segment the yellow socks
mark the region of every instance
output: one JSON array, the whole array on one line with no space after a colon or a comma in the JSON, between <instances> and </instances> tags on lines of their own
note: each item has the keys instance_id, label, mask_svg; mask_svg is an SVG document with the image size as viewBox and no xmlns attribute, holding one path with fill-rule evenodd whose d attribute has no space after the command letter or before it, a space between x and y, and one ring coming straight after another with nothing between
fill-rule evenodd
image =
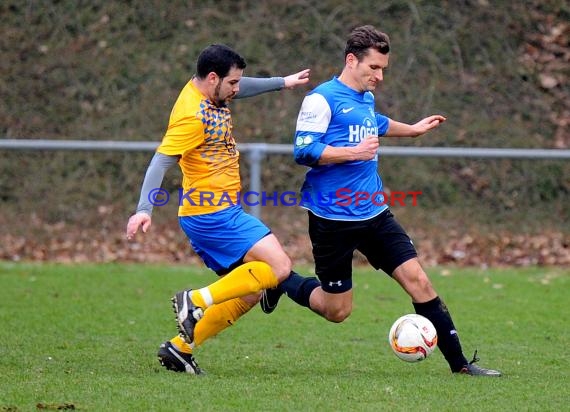
<instances>
[{"instance_id":1,"label":"yellow socks","mask_svg":"<svg viewBox=\"0 0 570 412\"><path fill-rule=\"evenodd\" d=\"M252 307L240 298L235 298L222 303L211 306L204 312L204 316L196 325L194 333L194 341L192 346L187 343L178 335L170 340L182 353L192 353L192 349L200 345L206 340L216 335L226 328L233 325L241 316L249 311Z\"/></svg>"},{"instance_id":2,"label":"yellow socks","mask_svg":"<svg viewBox=\"0 0 570 412\"><path fill-rule=\"evenodd\" d=\"M249 311L252 307L243 300L239 298L235 298L222 303L211 306L205 311L204 316L196 325L194 345L197 346L201 345L204 341L216 335L226 328L233 325L241 316Z\"/></svg>"},{"instance_id":3,"label":"yellow socks","mask_svg":"<svg viewBox=\"0 0 570 412\"><path fill-rule=\"evenodd\" d=\"M192 291L191 298L194 304L204 309L212 305L217 304L235 298L241 297L259 292L264 289L272 288L278 285L278 281L270 266L264 262L255 261L246 263L238 267L217 281L206 287Z\"/></svg>"},{"instance_id":4,"label":"yellow socks","mask_svg":"<svg viewBox=\"0 0 570 412\"><path fill-rule=\"evenodd\" d=\"M183 338L177 335L171 339L170 340L171 343L178 348L181 352L186 353L192 353L192 349L190 345L185 342Z\"/></svg>"},{"instance_id":5,"label":"yellow socks","mask_svg":"<svg viewBox=\"0 0 570 412\"><path fill-rule=\"evenodd\" d=\"M192 349L198 346L209 338L214 336L237 321L241 316L251 309L250 305L240 298L245 296L254 294L262 290L277 286L278 281L270 266L263 262L256 261L243 264L207 287L192 291L191 298L194 304L204 309L204 316L196 325L194 332L194 341L192 345L187 344L179 335L170 340L182 353L192 353Z\"/></svg>"}]
</instances>

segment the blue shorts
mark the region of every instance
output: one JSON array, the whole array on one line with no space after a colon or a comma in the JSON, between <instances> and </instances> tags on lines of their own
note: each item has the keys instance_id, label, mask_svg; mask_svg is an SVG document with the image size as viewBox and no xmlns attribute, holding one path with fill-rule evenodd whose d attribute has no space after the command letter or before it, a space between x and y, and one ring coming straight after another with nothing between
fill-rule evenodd
<instances>
[{"instance_id":1,"label":"blue shorts","mask_svg":"<svg viewBox=\"0 0 570 412\"><path fill-rule=\"evenodd\" d=\"M248 214L238 204L219 211L208 214L192 216L185 216L179 217L179 224L189 239L192 247L208 267L220 275L227 273L235 267L241 264L246 253L260 240L272 232L258 219Z\"/></svg>"}]
</instances>

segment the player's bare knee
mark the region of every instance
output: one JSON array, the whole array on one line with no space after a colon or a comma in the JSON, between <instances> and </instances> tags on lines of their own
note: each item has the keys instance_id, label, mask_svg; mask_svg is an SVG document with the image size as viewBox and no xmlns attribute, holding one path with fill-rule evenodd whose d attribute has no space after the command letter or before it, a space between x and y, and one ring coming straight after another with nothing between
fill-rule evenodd
<instances>
[{"instance_id":1,"label":"player's bare knee","mask_svg":"<svg viewBox=\"0 0 570 412\"><path fill-rule=\"evenodd\" d=\"M278 262L271 265L273 271L279 282L280 283L289 277L292 269L292 263L288 256L286 256Z\"/></svg>"},{"instance_id":2,"label":"player's bare knee","mask_svg":"<svg viewBox=\"0 0 570 412\"><path fill-rule=\"evenodd\" d=\"M402 278L403 282L402 282L404 286L408 289L419 291L424 291L428 290L432 287L431 282L427 275L424 271L415 271L413 272L409 272L405 274Z\"/></svg>"},{"instance_id":3,"label":"player's bare knee","mask_svg":"<svg viewBox=\"0 0 570 412\"><path fill-rule=\"evenodd\" d=\"M325 311L324 316L328 321L336 323L340 323L342 322L349 317L351 313L351 309L349 308L338 308L334 309L329 309Z\"/></svg>"},{"instance_id":4,"label":"player's bare knee","mask_svg":"<svg viewBox=\"0 0 570 412\"><path fill-rule=\"evenodd\" d=\"M261 299L261 292L257 292L246 296L241 297L242 300L251 307L258 303Z\"/></svg>"}]
</instances>

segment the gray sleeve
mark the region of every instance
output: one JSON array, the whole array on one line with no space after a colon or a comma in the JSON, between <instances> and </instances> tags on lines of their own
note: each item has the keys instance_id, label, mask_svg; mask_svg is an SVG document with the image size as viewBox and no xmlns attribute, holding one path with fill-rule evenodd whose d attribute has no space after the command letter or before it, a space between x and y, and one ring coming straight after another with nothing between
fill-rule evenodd
<instances>
[{"instance_id":1,"label":"gray sleeve","mask_svg":"<svg viewBox=\"0 0 570 412\"><path fill-rule=\"evenodd\" d=\"M273 91L277 91L283 89L285 85L285 81L283 77L258 78L250 77L242 77L239 83L240 89L235 97L236 99L250 97L258 95L264 93Z\"/></svg>"},{"instance_id":2,"label":"gray sleeve","mask_svg":"<svg viewBox=\"0 0 570 412\"><path fill-rule=\"evenodd\" d=\"M145 212L151 216L154 204L152 203L150 198L153 194L153 189L160 188L165 174L168 169L178 161L178 156L169 156L157 152L154 155L147 169L145 177L142 185L141 192L136 212Z\"/></svg>"}]
</instances>

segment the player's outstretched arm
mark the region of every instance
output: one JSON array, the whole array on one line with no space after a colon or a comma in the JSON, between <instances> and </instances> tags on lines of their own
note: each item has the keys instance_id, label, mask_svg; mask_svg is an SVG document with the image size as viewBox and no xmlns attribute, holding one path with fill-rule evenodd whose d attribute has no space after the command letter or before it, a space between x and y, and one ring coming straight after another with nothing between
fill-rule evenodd
<instances>
[{"instance_id":1,"label":"player's outstretched arm","mask_svg":"<svg viewBox=\"0 0 570 412\"><path fill-rule=\"evenodd\" d=\"M300 85L304 85L308 83L310 79L310 69L305 69L295 73L284 77L284 87L290 89Z\"/></svg>"},{"instance_id":2,"label":"player's outstretched arm","mask_svg":"<svg viewBox=\"0 0 570 412\"><path fill-rule=\"evenodd\" d=\"M240 99L255 96L264 93L286 89L290 89L309 83L310 73L310 69L305 69L296 73L283 77L271 77L267 78L253 77L242 77L239 84L240 89L235 98Z\"/></svg>"},{"instance_id":3,"label":"player's outstretched arm","mask_svg":"<svg viewBox=\"0 0 570 412\"><path fill-rule=\"evenodd\" d=\"M416 137L424 134L430 130L437 127L447 119L440 115L431 115L412 125L390 119L389 120L389 125L387 131L384 136L391 137Z\"/></svg>"}]
</instances>

